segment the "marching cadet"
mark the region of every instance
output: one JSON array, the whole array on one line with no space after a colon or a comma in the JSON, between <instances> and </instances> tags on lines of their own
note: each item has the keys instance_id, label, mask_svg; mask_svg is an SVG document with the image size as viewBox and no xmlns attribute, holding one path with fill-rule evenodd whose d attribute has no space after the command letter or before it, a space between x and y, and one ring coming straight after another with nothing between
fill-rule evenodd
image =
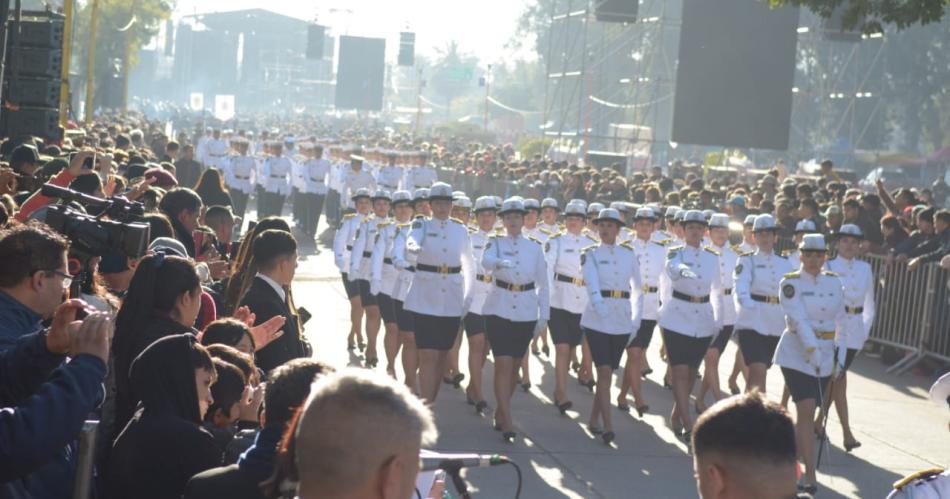
<instances>
[{"instance_id":1,"label":"marching cadet","mask_svg":"<svg viewBox=\"0 0 950 499\"><path fill-rule=\"evenodd\" d=\"M370 294L376 296L379 310L385 330L384 341L384 350L387 362L387 373L394 378L396 377L395 360L400 347L398 320L395 301L397 281L400 270L394 266L393 255L393 247L400 225L408 225L411 220L412 210L410 206L411 194L407 191L395 191L392 196L392 205L394 220L381 226L371 253Z\"/></svg>"},{"instance_id":2,"label":"marching cadet","mask_svg":"<svg viewBox=\"0 0 950 499\"><path fill-rule=\"evenodd\" d=\"M720 254L720 271L722 299L715 301L724 307L716 315L722 318L722 328L712 342L704 358L704 371L699 392L696 398L696 410L699 415L706 410L705 397L707 392L711 392L714 402L722 398L719 377L719 360L733 332L736 319L735 303L732 296L734 285L734 272L739 256L729 245L729 215L715 212L710 218L708 230L711 248Z\"/></svg>"},{"instance_id":3,"label":"marching cadet","mask_svg":"<svg viewBox=\"0 0 950 499\"><path fill-rule=\"evenodd\" d=\"M610 203L609 207L618 211L621 217L622 221L626 224L630 207L628 203L621 201L615 201ZM626 242L636 237L635 233L629 226L624 225L621 229L619 237L621 242Z\"/></svg>"},{"instance_id":4,"label":"marching cadet","mask_svg":"<svg viewBox=\"0 0 950 499\"><path fill-rule=\"evenodd\" d=\"M597 224L593 221L599 216L600 211L606 208L604 204L597 202L593 202L588 205L587 209L588 217L587 230L591 231L592 233L597 234L598 230Z\"/></svg>"},{"instance_id":5,"label":"marching cadet","mask_svg":"<svg viewBox=\"0 0 950 499\"><path fill-rule=\"evenodd\" d=\"M835 352L835 339L837 335L847 336L847 332L840 326L846 315L844 294L840 280L834 273L822 270L826 256L826 243L821 234L810 234L805 236L799 248L801 252L801 269L786 274L780 283L780 299L787 326L782 334L775 352L774 361L780 367L796 408L796 440L799 457L805 465L804 483L799 485L799 491L814 495L817 491L814 420L817 401L822 400L832 376L843 374L846 354L844 349Z\"/></svg>"},{"instance_id":6,"label":"marching cadet","mask_svg":"<svg viewBox=\"0 0 950 499\"><path fill-rule=\"evenodd\" d=\"M595 221L599 229L600 243L585 248L582 254L581 261L588 302L582 315L580 323L588 342L593 362L596 368L596 391L588 427L592 435L600 435L605 444L610 445L614 438L610 405L610 389L612 385L613 372L617 369L624 350L640 328L643 308L643 293L636 293L635 301L631 300L632 290L639 290L643 287L636 252L631 244L619 242L619 233L624 224L618 211L610 207L601 211Z\"/></svg>"},{"instance_id":7,"label":"marching cadet","mask_svg":"<svg viewBox=\"0 0 950 499\"><path fill-rule=\"evenodd\" d=\"M792 263L800 261L800 252L796 246L800 245L804 235L810 233L817 233L817 231L814 222L808 219L804 219L797 222L794 231L794 239L795 247L783 255Z\"/></svg>"},{"instance_id":8,"label":"marching cadet","mask_svg":"<svg viewBox=\"0 0 950 499\"><path fill-rule=\"evenodd\" d=\"M914 473L898 481L893 484L894 490L888 495L886 499L939 499L950 497L950 472L942 468L932 468L927 470ZM931 400L945 410L950 406L950 372L940 377L931 387L929 393Z\"/></svg>"},{"instance_id":9,"label":"marching cadet","mask_svg":"<svg viewBox=\"0 0 950 499\"><path fill-rule=\"evenodd\" d=\"M406 173L407 189L430 188L433 184L439 180L434 166L426 163L426 158L424 154L417 154L410 157L415 165Z\"/></svg>"},{"instance_id":10,"label":"marching cadet","mask_svg":"<svg viewBox=\"0 0 950 499\"><path fill-rule=\"evenodd\" d=\"M776 254L774 250L778 228L773 217L766 214L756 216L753 227L753 235L757 249L753 254L741 254L735 269L735 299L738 309L735 327L743 357L749 371L746 391L756 388L766 394L766 376L774 355L776 346L785 327L785 318L778 294L780 281L783 275L793 271L796 266L786 258Z\"/></svg>"},{"instance_id":11,"label":"marching cadet","mask_svg":"<svg viewBox=\"0 0 950 499\"><path fill-rule=\"evenodd\" d=\"M369 214L371 207L371 196L369 190L364 188L356 191L353 200L356 207L356 212L344 216L334 238L334 257L336 265L340 270L346 294L350 302L351 329L348 338L348 350L353 350L355 340L361 351L365 348L361 330L363 311L359 287L357 283L347 277L351 267L353 246L360 226Z\"/></svg>"},{"instance_id":12,"label":"marching cadet","mask_svg":"<svg viewBox=\"0 0 950 499\"><path fill-rule=\"evenodd\" d=\"M248 199L253 190L256 161L247 154L249 146L247 139L239 139L232 141L236 153L229 158L227 166L224 171L225 182L229 190L233 202L234 214L244 220Z\"/></svg>"},{"instance_id":13,"label":"marching cadet","mask_svg":"<svg viewBox=\"0 0 950 499\"><path fill-rule=\"evenodd\" d=\"M431 206L429 200L429 188L419 188L414 191L412 205L416 218L422 217L425 218L431 217L432 213Z\"/></svg>"},{"instance_id":14,"label":"marching cadet","mask_svg":"<svg viewBox=\"0 0 950 499\"><path fill-rule=\"evenodd\" d=\"M351 199L352 194L360 189L365 188L374 193L377 188L376 181L372 174L363 169L364 158L356 154L350 154L350 167L345 172L343 179L342 199ZM352 209L353 205L349 201L347 207Z\"/></svg>"},{"instance_id":15,"label":"marching cadet","mask_svg":"<svg viewBox=\"0 0 950 499\"><path fill-rule=\"evenodd\" d=\"M743 239L741 243L732 247L733 251L740 255L754 253L757 249L755 245L753 231L752 231L756 215L751 214L746 216L743 222ZM748 368L745 362L740 348L736 353L732 372L728 379L728 383L730 391L733 395L739 394L738 377L742 375L748 386ZM796 260L789 260L795 265Z\"/></svg>"},{"instance_id":16,"label":"marching cadet","mask_svg":"<svg viewBox=\"0 0 950 499\"><path fill-rule=\"evenodd\" d=\"M316 238L319 218L322 212L328 189L327 185L331 170L331 165L323 156L324 151L322 145L313 145L309 150L313 152L303 166L304 178L304 185L302 197L304 201L304 207L302 224L305 232L312 238Z\"/></svg>"},{"instance_id":17,"label":"marching cadet","mask_svg":"<svg viewBox=\"0 0 950 499\"><path fill-rule=\"evenodd\" d=\"M850 426L846 394L847 388L847 372L856 355L863 347L868 337L875 317L874 292L874 278L870 264L857 259L863 239L863 233L858 225L851 224L843 224L836 235L837 257L825 263L825 268L838 275L843 287L846 314L842 327L846 330L846 334L835 339L836 348L847 351L842 374L833 384L831 399L835 405L844 436L843 446L848 453L862 444L855 438Z\"/></svg>"},{"instance_id":18,"label":"marching cadet","mask_svg":"<svg viewBox=\"0 0 950 499\"><path fill-rule=\"evenodd\" d=\"M418 218L414 220L406 244L406 250L417 255L416 270L404 305L406 309L414 313L415 340L419 356L419 371L421 398L430 403L434 402L440 386L441 375L445 370L448 352L452 346L462 320L464 298L475 275L468 230L460 221L450 219L452 204L452 188L447 184L438 182L429 189L429 200L432 210L432 218Z\"/></svg>"},{"instance_id":19,"label":"marching cadet","mask_svg":"<svg viewBox=\"0 0 950 499\"><path fill-rule=\"evenodd\" d=\"M581 264L581 250L599 242L585 233L586 211L582 204L572 202L567 204L564 211L565 232L554 234L546 243L545 248L551 293L550 301L551 319L548 324L552 341L555 347L555 390L553 396L553 403L563 415L572 407L572 402L567 400L566 386L572 353L582 341L581 316L588 302Z\"/></svg>"},{"instance_id":20,"label":"marching cadet","mask_svg":"<svg viewBox=\"0 0 950 499\"><path fill-rule=\"evenodd\" d=\"M372 208L372 213L363 220L358 229L351 252L350 270L347 277L358 285L361 303L366 315L366 324L367 348L365 352L365 366L372 368L378 364L378 357L376 353L376 347L381 318L381 314L376 296L370 288L372 251L375 246L381 230L392 223L389 219L391 196L388 191L380 189L375 192L371 198Z\"/></svg>"},{"instance_id":21,"label":"marching cadet","mask_svg":"<svg viewBox=\"0 0 950 499\"><path fill-rule=\"evenodd\" d=\"M460 325L459 330L452 348L449 353L446 370L443 377L443 383L452 385L456 388L460 388L461 384L465 377L459 368L459 355L463 325ZM470 235L473 231L469 224L471 217L472 202L462 191L455 191L453 194L453 204L451 217L462 222L469 231Z\"/></svg>"},{"instance_id":22,"label":"marching cadet","mask_svg":"<svg viewBox=\"0 0 950 499\"><path fill-rule=\"evenodd\" d=\"M527 236L537 239L543 243L547 241L551 234L541 228L538 224L540 219L541 205L537 199L528 198L522 200L526 212L524 217L522 232ZM532 385L530 378L529 359L527 356L522 359L521 374L521 386L523 390L527 392ZM536 336L532 342L532 352L535 356L540 354L537 345L538 339ZM546 336L543 342L545 352L550 352ZM510 199L522 199L516 196Z\"/></svg>"},{"instance_id":23,"label":"marching cadet","mask_svg":"<svg viewBox=\"0 0 950 499\"><path fill-rule=\"evenodd\" d=\"M386 155L387 164L378 169L376 183L382 188L391 191L396 191L403 182L404 170L396 164L396 156L395 152L388 152Z\"/></svg>"},{"instance_id":24,"label":"marching cadet","mask_svg":"<svg viewBox=\"0 0 950 499\"><path fill-rule=\"evenodd\" d=\"M224 169L227 163L227 159L230 148L228 141L221 137L221 130L215 129L212 134L212 137L206 142L205 151L205 165L210 168Z\"/></svg>"},{"instance_id":25,"label":"marching cadet","mask_svg":"<svg viewBox=\"0 0 950 499\"><path fill-rule=\"evenodd\" d=\"M476 276L470 292L470 301L463 322L468 344L469 383L466 389L466 398L468 403L475 406L476 412L480 413L488 407L482 391L482 373L487 354L486 323L483 311L485 301L493 286L493 277L482 265L482 257L490 237L494 235L494 228L498 208L491 196L481 196L476 200L474 208L477 228L470 231L473 259L476 263Z\"/></svg>"},{"instance_id":26,"label":"marching cadet","mask_svg":"<svg viewBox=\"0 0 950 499\"><path fill-rule=\"evenodd\" d=\"M495 429L502 431L504 440L510 443L515 439L510 404L516 381L517 370L528 349L530 341L543 330L550 316L548 277L542 242L522 232L526 210L522 200L510 198L504 202L499 214L505 222L506 235L490 237L482 256L482 267L490 271L493 277L494 284L485 301L482 311L485 315L486 331L495 363L494 389L496 402L495 418Z\"/></svg>"},{"instance_id":27,"label":"marching cadet","mask_svg":"<svg viewBox=\"0 0 950 499\"><path fill-rule=\"evenodd\" d=\"M259 180L262 190L258 210L258 219L270 216L281 216L285 199L290 190L290 181L289 177L292 171L292 162L287 158L282 156L282 146L280 142L272 142L271 147L272 156L266 159L263 165Z\"/></svg>"},{"instance_id":28,"label":"marching cadet","mask_svg":"<svg viewBox=\"0 0 950 499\"><path fill-rule=\"evenodd\" d=\"M710 303L722 300L719 254L715 250L700 245L706 229L706 223L701 211L689 210L684 213L681 225L684 237L684 245L669 248L664 269L671 280L671 300L662 303L659 312L659 323L671 370L671 383L674 396L671 424L675 433L683 438L684 442L690 442L692 420L689 409L689 397L692 392L698 367L705 355L712 338L721 331L722 317L716 316L723 308L721 303Z\"/></svg>"},{"instance_id":29,"label":"marching cadet","mask_svg":"<svg viewBox=\"0 0 950 499\"><path fill-rule=\"evenodd\" d=\"M541 209L540 216L541 220L538 224L539 229L543 231L548 237L563 231L564 227L558 224L559 207L556 199L552 198L544 198L541 203Z\"/></svg>"},{"instance_id":30,"label":"marching cadet","mask_svg":"<svg viewBox=\"0 0 950 499\"><path fill-rule=\"evenodd\" d=\"M399 333L399 341L402 352L401 356L406 385L415 394L419 394L418 379L418 352L415 341L414 314L404 308L404 304L415 273L416 254L406 252L406 242L412 227L412 223L400 223L396 229L396 233L393 239L391 252L393 264L399 271L393 291L393 301ZM410 219L424 219L425 217L413 209L417 206L416 199L409 202L409 208L414 212L410 215ZM428 197L428 189L423 196ZM421 196L420 190L416 194Z\"/></svg>"},{"instance_id":31,"label":"marching cadet","mask_svg":"<svg viewBox=\"0 0 950 499\"><path fill-rule=\"evenodd\" d=\"M666 228L662 231L664 236L672 242L675 240L675 234L673 230L675 223L675 215L682 210L679 206L670 206L666 208L664 215L664 226Z\"/></svg>"},{"instance_id":32,"label":"marching cadet","mask_svg":"<svg viewBox=\"0 0 950 499\"><path fill-rule=\"evenodd\" d=\"M649 409L649 405L645 402L641 388L641 376L646 366L645 355L651 341L657 323L659 306L659 292L664 272L664 264L667 252L665 244L653 239L653 230L657 215L651 208L639 208L635 214L634 227L636 236L629 243L636 251L642 285L636 292L642 296L642 310L640 326L631 342L626 347L627 357L621 389L618 398L618 408L626 412L630 410L627 400L627 391L632 391L634 397L636 410L641 418Z\"/></svg>"},{"instance_id":33,"label":"marching cadet","mask_svg":"<svg viewBox=\"0 0 950 499\"><path fill-rule=\"evenodd\" d=\"M326 201L326 214L328 224L332 227L338 227L341 217L342 207L346 204L342 202L343 184L345 173L348 168L342 157L349 153L345 147L338 147L333 149L334 153L331 157L331 164L327 182L328 191Z\"/></svg>"},{"instance_id":34,"label":"marching cadet","mask_svg":"<svg viewBox=\"0 0 950 499\"><path fill-rule=\"evenodd\" d=\"M582 386L586 387L589 391L593 392L596 385L594 378L593 368L593 364L589 347L586 337L582 337L581 348L581 360L576 369L578 382ZM587 225L584 230L585 234L599 242L599 236L597 224L593 221L599 216L600 211L606 208L604 204L597 202L593 202L588 205L587 210Z\"/></svg>"},{"instance_id":35,"label":"marching cadet","mask_svg":"<svg viewBox=\"0 0 950 499\"><path fill-rule=\"evenodd\" d=\"M285 155L291 159L292 166L291 181L291 192L290 197L292 204L292 217L299 225L302 222L305 209L305 201L302 195L305 190L305 180L304 165L311 153L311 145L308 143L295 143L293 137L289 136L285 138Z\"/></svg>"}]
</instances>

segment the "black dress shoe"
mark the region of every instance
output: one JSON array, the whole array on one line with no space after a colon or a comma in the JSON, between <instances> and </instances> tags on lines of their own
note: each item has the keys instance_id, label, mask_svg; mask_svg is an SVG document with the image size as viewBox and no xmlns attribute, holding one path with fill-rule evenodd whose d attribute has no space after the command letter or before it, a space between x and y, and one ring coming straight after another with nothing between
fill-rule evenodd
<instances>
[{"instance_id":1,"label":"black dress shoe","mask_svg":"<svg viewBox=\"0 0 950 499\"><path fill-rule=\"evenodd\" d=\"M636 407L636 410L638 414L638 416L642 418L645 413L649 411L649 405L644 404Z\"/></svg>"},{"instance_id":2,"label":"black dress shoe","mask_svg":"<svg viewBox=\"0 0 950 499\"><path fill-rule=\"evenodd\" d=\"M615 435L613 431L608 431L604 433L603 433L601 437L604 443L609 446L613 441L615 439Z\"/></svg>"},{"instance_id":3,"label":"black dress shoe","mask_svg":"<svg viewBox=\"0 0 950 499\"><path fill-rule=\"evenodd\" d=\"M503 440L508 443L513 443L517 436L516 432L511 431L513 432L504 432L502 436L503 436Z\"/></svg>"}]
</instances>

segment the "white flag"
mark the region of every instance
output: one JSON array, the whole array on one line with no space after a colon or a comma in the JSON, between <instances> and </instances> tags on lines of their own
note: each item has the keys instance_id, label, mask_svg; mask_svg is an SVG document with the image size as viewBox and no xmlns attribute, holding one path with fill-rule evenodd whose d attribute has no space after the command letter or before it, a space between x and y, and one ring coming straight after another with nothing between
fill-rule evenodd
<instances>
[{"instance_id":1,"label":"white flag","mask_svg":"<svg viewBox=\"0 0 950 499\"><path fill-rule=\"evenodd\" d=\"M227 121L233 118L235 114L235 95L216 95L215 100L215 106L214 115L216 119L223 121Z\"/></svg>"},{"instance_id":2,"label":"white flag","mask_svg":"<svg viewBox=\"0 0 950 499\"><path fill-rule=\"evenodd\" d=\"M204 106L204 102L203 93L196 92L190 94L190 99L189 103L192 110L197 111L203 110Z\"/></svg>"}]
</instances>

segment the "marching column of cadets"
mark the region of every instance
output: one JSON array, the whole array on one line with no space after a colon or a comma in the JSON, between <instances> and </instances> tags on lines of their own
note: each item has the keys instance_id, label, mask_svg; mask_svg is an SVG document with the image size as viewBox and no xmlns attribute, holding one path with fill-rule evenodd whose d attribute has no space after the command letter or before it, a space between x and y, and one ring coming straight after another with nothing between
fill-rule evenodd
<instances>
[{"instance_id":1,"label":"marching column of cadets","mask_svg":"<svg viewBox=\"0 0 950 499\"><path fill-rule=\"evenodd\" d=\"M352 196L355 212L345 216L334 241L335 255L349 294L364 309L376 306L387 325L387 372L396 377L395 358L402 351L404 381L415 393L432 402L442 379L461 386L462 373L453 379L445 358L464 330L469 346L467 400L479 414L490 409L481 380L486 356L490 350L496 364L494 426L509 443L517 440L511 415L511 391L519 382L530 387L530 375L524 367L528 345L548 332L555 347L554 405L563 415L573 408L564 388L572 363L581 383L597 393L587 429L611 446L615 439L610 412L610 380L626 350L622 388L616 407L629 411L627 395L632 391L639 418L650 410L640 388L640 378L652 372L644 354L658 325L674 399L670 427L689 445L693 423L691 399L700 364L715 362L732 339L740 353L736 371L748 376L746 386L765 391L765 372L772 363L779 363L795 404L814 413L817 394L803 391L796 372L825 384L832 373L841 378L865 340L873 317L873 286L867 283L867 270L852 254L824 263L826 243L803 226L793 258L775 252L776 222L771 215L750 216L743 221L743 240L734 246L728 243L728 215L654 205L635 207L627 203L598 204L572 199L561 212L555 200L480 197L474 203L447 184L436 182L429 193L398 193L405 210L397 222L390 222L388 211L373 212L358 201L372 197L367 188ZM825 309L806 306L813 296L829 297L847 296L848 306L841 311L854 322L822 324ZM807 258L820 254L821 291L793 292ZM377 365L376 349L362 344L363 313L353 313L349 348L366 348L365 363L370 367ZM717 384L709 386L706 377L695 405L697 414L723 396ZM810 491L815 485L811 456L801 455L807 471L801 487ZM845 224L837 238L862 239L859 227ZM475 211L468 223L446 216L452 208ZM374 336L379 328L376 316L367 313L367 333ZM846 427L848 451L860 445ZM534 260L535 246L544 257ZM829 268L850 270L836 275ZM374 200L389 195L381 189ZM847 407L842 395L834 401ZM784 303L797 297L796 306Z\"/></svg>"}]
</instances>

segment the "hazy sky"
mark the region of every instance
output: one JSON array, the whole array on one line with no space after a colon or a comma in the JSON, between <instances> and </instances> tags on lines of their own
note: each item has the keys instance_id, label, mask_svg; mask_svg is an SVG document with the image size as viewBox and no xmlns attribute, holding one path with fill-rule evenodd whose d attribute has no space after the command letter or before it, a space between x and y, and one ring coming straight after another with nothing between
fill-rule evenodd
<instances>
[{"instance_id":1,"label":"hazy sky","mask_svg":"<svg viewBox=\"0 0 950 499\"><path fill-rule=\"evenodd\" d=\"M515 33L518 18L527 0L325 0L318 3L293 0L177 0L176 16L196 13L262 8L306 20L317 19L319 23L330 26L334 33L387 38L387 58L395 59L399 32L405 30L416 32L416 53L429 55L433 53L433 47L441 47L451 40L457 40L464 51L470 52L489 62L496 62L512 54L503 47Z\"/></svg>"}]
</instances>

